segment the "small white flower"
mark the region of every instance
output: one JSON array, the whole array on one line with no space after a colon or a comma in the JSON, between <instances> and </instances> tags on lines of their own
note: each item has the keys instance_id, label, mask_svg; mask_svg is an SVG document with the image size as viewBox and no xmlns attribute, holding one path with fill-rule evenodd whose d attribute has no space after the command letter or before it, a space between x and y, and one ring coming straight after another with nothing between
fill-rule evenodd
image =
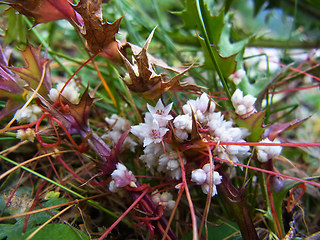
<instances>
[{"instance_id":1,"label":"small white flower","mask_svg":"<svg viewBox=\"0 0 320 240\"><path fill-rule=\"evenodd\" d=\"M152 175L153 173L153 167L157 166L158 164L158 160L161 154L163 153L161 144L150 144L144 148L144 154L139 157L139 159L145 162L147 166L151 171Z\"/></svg>"},{"instance_id":2,"label":"small white flower","mask_svg":"<svg viewBox=\"0 0 320 240\"><path fill-rule=\"evenodd\" d=\"M118 191L118 189L115 185L115 181L113 179L109 184L109 190L110 192L114 192L114 193Z\"/></svg>"},{"instance_id":3,"label":"small white flower","mask_svg":"<svg viewBox=\"0 0 320 240\"><path fill-rule=\"evenodd\" d=\"M231 80L236 84L234 85L238 85L241 81L242 79L246 74L245 70L241 69L238 70L230 75L229 78Z\"/></svg>"},{"instance_id":4,"label":"small white flower","mask_svg":"<svg viewBox=\"0 0 320 240\"><path fill-rule=\"evenodd\" d=\"M17 130L16 138L20 139L22 141L27 140L31 142L34 142L35 136L35 131L33 129L29 128L25 129L27 130L21 129Z\"/></svg>"},{"instance_id":5,"label":"small white flower","mask_svg":"<svg viewBox=\"0 0 320 240\"><path fill-rule=\"evenodd\" d=\"M173 209L175 205L175 201L173 199L172 194L168 192L164 192L161 194L160 194L157 189L154 193L153 191L152 199L155 204L160 205L162 206L164 210L171 210Z\"/></svg>"},{"instance_id":6,"label":"small white flower","mask_svg":"<svg viewBox=\"0 0 320 240\"><path fill-rule=\"evenodd\" d=\"M167 154L164 153L160 155L159 159L158 160L158 166L157 170L160 172L167 172L173 179L177 179L177 180L181 179L181 171L180 162L178 158L177 153L173 151L168 151ZM186 163L186 160L184 158L182 159L184 164Z\"/></svg>"},{"instance_id":7,"label":"small white flower","mask_svg":"<svg viewBox=\"0 0 320 240\"><path fill-rule=\"evenodd\" d=\"M278 156L281 154L282 148L281 146L257 146L257 156L259 161L262 162L266 162L274 157ZM280 141L276 139L273 141L271 141L267 138L259 142L262 143L280 143Z\"/></svg>"},{"instance_id":8,"label":"small white flower","mask_svg":"<svg viewBox=\"0 0 320 240\"><path fill-rule=\"evenodd\" d=\"M115 114L114 114L109 118L110 117L105 117L105 121L109 124L110 128L112 125L112 130L118 130L123 132L129 129L130 129L131 124L130 121Z\"/></svg>"},{"instance_id":9,"label":"small white flower","mask_svg":"<svg viewBox=\"0 0 320 240\"><path fill-rule=\"evenodd\" d=\"M198 110L202 113L204 113L208 110L209 110L209 112L213 112L215 108L215 103L211 101L207 94L205 93L202 94L202 95L195 100L188 100L186 105L183 106L183 111L187 114L192 114L192 111L195 112ZM209 106L209 102L210 104L210 108L208 109Z\"/></svg>"},{"instance_id":10,"label":"small white flower","mask_svg":"<svg viewBox=\"0 0 320 240\"><path fill-rule=\"evenodd\" d=\"M233 122L224 120L224 116L219 112L216 112L209 114L208 119L209 119L208 123L209 131L212 136L216 138L216 141L229 142L246 142L242 139L246 137L251 133L245 128L233 127ZM234 162L238 162L244 159L250 155L249 151L250 147L248 146L229 145L225 146L217 146L214 151L214 152L218 157L226 160L230 160Z\"/></svg>"},{"instance_id":11,"label":"small white flower","mask_svg":"<svg viewBox=\"0 0 320 240\"><path fill-rule=\"evenodd\" d=\"M116 168L117 169L113 171L111 175L113 180L110 182L109 186L109 190L113 192L115 192L117 189L118 188L124 187L128 185L132 186L136 185L134 183L136 180L132 172L127 169L123 164L119 163L117 163Z\"/></svg>"},{"instance_id":12,"label":"small white flower","mask_svg":"<svg viewBox=\"0 0 320 240\"><path fill-rule=\"evenodd\" d=\"M191 181L195 182L197 185L201 185L204 184L207 178L206 172L202 169L197 169L193 171L192 172L192 176Z\"/></svg>"},{"instance_id":13,"label":"small white flower","mask_svg":"<svg viewBox=\"0 0 320 240\"><path fill-rule=\"evenodd\" d=\"M188 100L186 104L183 107L183 109L184 113L190 115L191 117L193 112L195 115L195 116L200 123L206 123L206 117L205 113L211 113L214 111L215 107L215 103L212 101L210 99L206 93L203 93L200 97L195 100Z\"/></svg>"},{"instance_id":14,"label":"small white flower","mask_svg":"<svg viewBox=\"0 0 320 240\"><path fill-rule=\"evenodd\" d=\"M163 127L167 125L168 121L169 121L174 118L169 114L169 113L172 107L172 104L174 103L171 103L165 107L164 106L161 100L162 99L159 99L155 107L150 106L152 105L147 104L147 107L149 111L156 120L158 121L159 125L159 126Z\"/></svg>"},{"instance_id":15,"label":"small white flower","mask_svg":"<svg viewBox=\"0 0 320 240\"><path fill-rule=\"evenodd\" d=\"M173 123L176 129L185 130L190 133L192 130L192 118L189 114L185 114L183 115L179 115L174 119Z\"/></svg>"},{"instance_id":16,"label":"small white flower","mask_svg":"<svg viewBox=\"0 0 320 240\"><path fill-rule=\"evenodd\" d=\"M179 168L180 167L180 163L176 160L171 160L167 162L167 170L172 171L173 171Z\"/></svg>"},{"instance_id":17,"label":"small white flower","mask_svg":"<svg viewBox=\"0 0 320 240\"><path fill-rule=\"evenodd\" d=\"M113 114L110 118L106 117L105 120L109 125L111 127L112 127L107 133L102 136L102 138L106 138L109 142L113 144L118 142L120 138L125 131L129 130L131 125L129 121L115 114ZM123 147L123 148L128 149L130 149L133 153L135 149L135 148L138 144L139 143L135 142L131 136L127 136L124 142Z\"/></svg>"},{"instance_id":18,"label":"small white flower","mask_svg":"<svg viewBox=\"0 0 320 240\"><path fill-rule=\"evenodd\" d=\"M69 101L74 104L76 104L79 102L80 96L79 88L76 84L75 81L71 80L65 87L61 95L67 99ZM55 102L58 101L58 97L60 92L64 86L66 84L64 83L58 83L56 87L57 88L51 88L48 95L51 101Z\"/></svg>"},{"instance_id":19,"label":"small white flower","mask_svg":"<svg viewBox=\"0 0 320 240\"><path fill-rule=\"evenodd\" d=\"M210 189L210 175L212 176L212 197L217 194L216 184L217 185L219 185L221 182L222 177L218 172L214 171L210 174L210 164L208 163L203 166L202 169L197 169L193 171L192 172L192 176L191 181L195 182L197 185L201 185L202 191L206 194L208 194Z\"/></svg>"},{"instance_id":20,"label":"small white flower","mask_svg":"<svg viewBox=\"0 0 320 240\"><path fill-rule=\"evenodd\" d=\"M16 120L20 123L31 123L35 121L40 117L42 113L42 109L36 105L34 104L35 105L30 105L23 109L21 109L17 110L15 116Z\"/></svg>"},{"instance_id":21,"label":"small white flower","mask_svg":"<svg viewBox=\"0 0 320 240\"><path fill-rule=\"evenodd\" d=\"M152 143L160 143L162 140L164 136L169 129L162 127L160 127L158 121L155 119L153 117L150 113L146 113L145 122L146 123L141 123L137 126L132 126L131 129L131 133L132 133L138 137L144 143L144 147Z\"/></svg>"},{"instance_id":22,"label":"small white flower","mask_svg":"<svg viewBox=\"0 0 320 240\"><path fill-rule=\"evenodd\" d=\"M184 130L176 129L175 131L175 135L182 140L187 140L189 135L188 136L188 132Z\"/></svg>"},{"instance_id":23,"label":"small white flower","mask_svg":"<svg viewBox=\"0 0 320 240\"><path fill-rule=\"evenodd\" d=\"M250 95L247 95L243 97L243 92L239 89L237 89L234 93L231 99L233 105L236 113L242 116L249 116L256 111L255 110L254 104L256 100L256 98Z\"/></svg>"}]
</instances>

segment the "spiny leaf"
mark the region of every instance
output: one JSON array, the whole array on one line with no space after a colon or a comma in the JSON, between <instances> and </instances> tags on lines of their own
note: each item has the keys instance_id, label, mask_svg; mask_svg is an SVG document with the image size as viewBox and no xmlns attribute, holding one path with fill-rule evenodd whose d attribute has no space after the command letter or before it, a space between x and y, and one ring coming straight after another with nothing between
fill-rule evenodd
<instances>
[{"instance_id":1,"label":"spiny leaf","mask_svg":"<svg viewBox=\"0 0 320 240\"><path fill-rule=\"evenodd\" d=\"M168 91L177 90L175 91L184 90L201 91L201 88L199 86L188 84L180 84L180 79L191 67L185 69L177 75L171 79L168 75L164 74L157 75L153 69L153 65L158 65L156 60L152 57L150 62L149 58L150 56L147 52L148 47L153 35L154 29L149 36L143 48L138 52L137 47L131 44L126 44L126 46L131 48L133 55L134 60L132 64L120 51L120 54L128 71L128 76L124 76L124 80L130 90L140 94L146 98L151 99L155 99L163 93ZM164 68L172 70L178 72L177 68L170 68L167 66ZM164 66L161 61L159 61L163 67Z\"/></svg>"},{"instance_id":2,"label":"spiny leaf","mask_svg":"<svg viewBox=\"0 0 320 240\"><path fill-rule=\"evenodd\" d=\"M212 49L214 55L218 65L222 73L224 78L226 79L235 71L237 64L236 58L238 53L243 50L245 45L249 41L246 39L235 43L231 43L229 38L230 34L230 26L224 23L228 20L228 15L225 17L223 9L218 15L212 16L206 4L204 4L204 8L201 11L201 16L205 26ZM184 27L188 29L195 29L201 32L201 23L198 14L197 10L196 1L186 0L186 7L184 11L176 13L175 14L179 16L183 19L185 24ZM199 36L199 40L205 55L205 60L204 67L208 69L215 69L214 64L211 59L209 53L210 49L207 49L203 36Z\"/></svg>"},{"instance_id":3,"label":"spiny leaf","mask_svg":"<svg viewBox=\"0 0 320 240\"><path fill-rule=\"evenodd\" d=\"M90 97L88 90L88 87L83 94L78 104L73 104L65 99L69 105L70 113L77 122L78 123L80 127L82 127L86 128L86 127L88 124L88 119L91 107L94 99Z\"/></svg>"},{"instance_id":4,"label":"spiny leaf","mask_svg":"<svg viewBox=\"0 0 320 240\"><path fill-rule=\"evenodd\" d=\"M45 77L42 85L39 91L41 95L45 96L51 88L51 84L49 68L48 65L51 60L46 58L42 58L40 55L40 48L36 48L31 45L27 45L26 49L25 50L21 52L24 60L27 66L22 68L12 67L11 68L12 71L16 73L24 80L28 83L31 88L36 89L41 79L41 77L44 70L45 72Z\"/></svg>"},{"instance_id":5,"label":"spiny leaf","mask_svg":"<svg viewBox=\"0 0 320 240\"><path fill-rule=\"evenodd\" d=\"M231 56L235 54L237 54L242 51L247 43L248 43L249 39L247 38L236 42L232 42L230 41L230 37L231 25L227 24L223 27L218 45L218 49L220 50L220 54L223 56Z\"/></svg>"},{"instance_id":6,"label":"spiny leaf","mask_svg":"<svg viewBox=\"0 0 320 240\"><path fill-rule=\"evenodd\" d=\"M233 55L226 57L221 56L221 55L215 45L212 45L211 47L217 62L223 75L226 79L235 71L237 63L235 59L237 54L236 53ZM205 41L204 39L199 37L199 40L203 50L205 58L204 67L208 69L215 69L213 62L212 62L209 54L209 50L206 48Z\"/></svg>"},{"instance_id":7,"label":"spiny leaf","mask_svg":"<svg viewBox=\"0 0 320 240\"><path fill-rule=\"evenodd\" d=\"M118 56L117 49L117 44L115 40L115 35L118 31L122 17L121 17L112 23L108 23L107 21L103 23L102 16L102 10L101 8L102 0L94 0L90 1L86 0L80 0L78 4L72 7L81 15L83 21L83 25L79 27L80 32L86 40L87 47L89 51L95 54L99 53L110 58Z\"/></svg>"}]
</instances>

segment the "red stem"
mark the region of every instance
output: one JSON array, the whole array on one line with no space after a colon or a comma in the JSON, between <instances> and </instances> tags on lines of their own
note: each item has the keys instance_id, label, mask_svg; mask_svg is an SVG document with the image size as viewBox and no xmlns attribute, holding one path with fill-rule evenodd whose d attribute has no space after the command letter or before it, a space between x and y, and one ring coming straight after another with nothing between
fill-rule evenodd
<instances>
[{"instance_id":1,"label":"red stem","mask_svg":"<svg viewBox=\"0 0 320 240\"><path fill-rule=\"evenodd\" d=\"M99 240L103 240L112 230L115 226L117 226L122 219L132 210L134 206L136 206L139 202L144 196L148 191L148 189L145 189L140 195L131 205L115 222L111 225L108 229L99 239Z\"/></svg>"}]
</instances>

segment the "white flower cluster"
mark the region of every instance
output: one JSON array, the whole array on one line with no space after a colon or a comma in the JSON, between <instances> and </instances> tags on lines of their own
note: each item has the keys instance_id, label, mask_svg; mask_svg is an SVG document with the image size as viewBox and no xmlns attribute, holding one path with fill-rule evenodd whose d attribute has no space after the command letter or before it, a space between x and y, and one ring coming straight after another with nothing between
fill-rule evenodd
<instances>
[{"instance_id":1,"label":"white flower cluster","mask_svg":"<svg viewBox=\"0 0 320 240\"><path fill-rule=\"evenodd\" d=\"M175 133L181 140L186 140L191 132L192 130L192 115L194 115L198 123L202 124L202 126L207 125L208 122L210 117L210 114L214 113L215 105L215 103L210 100L207 94L203 93L200 97L195 100L189 100L183 107L184 115L180 115L175 118L173 122L176 130Z\"/></svg>"},{"instance_id":2,"label":"white flower cluster","mask_svg":"<svg viewBox=\"0 0 320 240\"><path fill-rule=\"evenodd\" d=\"M31 142L34 142L35 136L35 131L33 129L29 128L25 129L21 129L17 130L16 137L17 138L21 140L22 141L27 140Z\"/></svg>"},{"instance_id":3,"label":"white flower cluster","mask_svg":"<svg viewBox=\"0 0 320 240\"><path fill-rule=\"evenodd\" d=\"M120 138L124 132L130 129L131 125L130 121L119 116L115 114L113 114L110 118L106 117L105 120L109 125L111 129L105 134L101 137L107 139L112 143L117 143ZM138 145L132 138L131 136L127 136L124 142L123 147L123 148L128 149L129 149L133 152L136 145Z\"/></svg>"},{"instance_id":4,"label":"white flower cluster","mask_svg":"<svg viewBox=\"0 0 320 240\"><path fill-rule=\"evenodd\" d=\"M243 96L243 92L241 90L237 89L234 93L231 99L233 105L236 113L243 117L247 117L253 114L256 110L254 106L254 104L256 100L256 98L249 94L245 96Z\"/></svg>"},{"instance_id":5,"label":"white flower cluster","mask_svg":"<svg viewBox=\"0 0 320 240\"><path fill-rule=\"evenodd\" d=\"M159 172L164 172L168 174L174 179L181 179L181 169L179 155L169 143L164 142L161 144L165 135L169 130L167 126L169 121L172 120L172 125L175 136L181 141L188 140L191 136L194 118L199 128L203 129L204 138L207 138L216 142L245 142L244 138L249 135L248 130L244 128L233 127L233 122L224 120L224 117L221 112L215 112L215 103L204 93L195 100L189 100L183 107L184 115L179 115L174 118L169 114L172 104L165 107L160 100L155 107L148 105L149 112L145 114L145 122L131 128L131 132L139 138L144 144L144 154L139 157L144 162L153 174L155 169ZM224 146L217 146L214 150L214 154L221 158L235 162L239 162L250 155L250 146L230 145ZM201 183L196 180L196 176L192 179L202 186L205 193L209 189L209 185L207 181L207 176ZM221 178L217 172L213 172L212 176L217 180L212 181L215 185L220 183ZM182 163L187 164L182 154ZM199 169L199 172L206 170ZM213 193L216 194L215 187Z\"/></svg>"},{"instance_id":6,"label":"white flower cluster","mask_svg":"<svg viewBox=\"0 0 320 240\"><path fill-rule=\"evenodd\" d=\"M166 126L169 120L173 118L169 113L172 107L172 103L165 107L164 106L160 99L159 100L155 107L150 106L149 104L147 105L149 112L147 112L144 119L145 123L141 123L137 126L131 126L131 132L139 138L143 142L145 147L152 143L160 143L165 135L169 130Z\"/></svg>"},{"instance_id":7,"label":"white flower cluster","mask_svg":"<svg viewBox=\"0 0 320 240\"><path fill-rule=\"evenodd\" d=\"M37 120L42 114L42 109L36 105L34 104L32 105L30 105L23 109L20 109L16 111L15 116L16 120L20 123L31 123Z\"/></svg>"},{"instance_id":8,"label":"white flower cluster","mask_svg":"<svg viewBox=\"0 0 320 240\"><path fill-rule=\"evenodd\" d=\"M274 157L278 156L281 154L282 148L281 146L257 146L257 156L259 161L263 163L266 162ZM280 141L276 139L273 141L272 141L267 138L266 138L259 142L262 143L280 143Z\"/></svg>"},{"instance_id":9,"label":"white flower cluster","mask_svg":"<svg viewBox=\"0 0 320 240\"><path fill-rule=\"evenodd\" d=\"M181 178L181 169L180 164L179 157L176 152L171 150L170 146L166 143L165 146L166 152L164 152L163 147L161 143L164 136L169 130L167 127L168 122L174 118L169 114L172 107L172 103L165 107L160 99L154 108L148 104L147 107L149 111L145 116L145 122L141 123L137 126L131 126L131 132L143 141L145 149L144 150L144 154L140 156L140 159L144 161L149 169L153 172L154 167L157 167L157 171L162 172L168 173L171 177L177 180ZM184 163L186 161L183 159Z\"/></svg>"},{"instance_id":10,"label":"white flower cluster","mask_svg":"<svg viewBox=\"0 0 320 240\"><path fill-rule=\"evenodd\" d=\"M66 86L63 91L61 95L67 99L69 101L74 104L78 104L79 103L80 95L79 88L76 84L75 81L71 80ZM58 97L60 92L64 86L66 84L61 82L57 84L56 88L51 88L48 95L51 101L55 102L58 101Z\"/></svg>"},{"instance_id":11,"label":"white flower cluster","mask_svg":"<svg viewBox=\"0 0 320 240\"><path fill-rule=\"evenodd\" d=\"M183 110L186 115L180 115L175 118L173 122L176 130L175 132L177 136L183 140L186 140L191 132L192 128L192 115L193 113L197 121L203 129L208 129L208 132L215 141L230 142L244 142L243 138L249 135L248 130L244 128L233 127L233 122L224 120L224 116L219 112L214 112L215 108L215 103L209 99L208 95L204 93L200 97L195 100L190 100L183 106ZM219 157L223 159L230 160L234 162L238 162L249 156L249 152L250 148L249 146L227 145L228 146L219 146L215 148L215 154Z\"/></svg>"},{"instance_id":12,"label":"white flower cluster","mask_svg":"<svg viewBox=\"0 0 320 240\"><path fill-rule=\"evenodd\" d=\"M213 170L211 174L210 171L210 164L208 163L203 166L202 169L197 169L193 171L192 172L192 176L191 181L196 183L197 185L201 185L201 186L203 193L208 194L210 190L210 174L212 178L212 197L217 194L216 184L217 185L221 183L222 176L217 172Z\"/></svg>"},{"instance_id":13,"label":"white flower cluster","mask_svg":"<svg viewBox=\"0 0 320 240\"><path fill-rule=\"evenodd\" d=\"M135 180L136 182L136 180L132 172L127 169L122 163L117 163L116 168L117 169L113 171L111 175L113 180L110 182L109 186L109 190L112 192L117 192L118 190L118 188L120 188L124 187L128 185L132 187L136 187Z\"/></svg>"},{"instance_id":14,"label":"white flower cluster","mask_svg":"<svg viewBox=\"0 0 320 240\"><path fill-rule=\"evenodd\" d=\"M154 173L154 168L156 167L158 172L162 172L167 173L174 179L179 180L177 179L181 179L181 170L179 158L178 154L175 151L171 150L170 145L166 144L165 145L166 152L164 152L162 144L151 144L144 148L144 154L140 156L140 160L144 161L152 173ZM185 159L184 158L182 159L184 164L186 163Z\"/></svg>"},{"instance_id":15,"label":"white flower cluster","mask_svg":"<svg viewBox=\"0 0 320 240\"><path fill-rule=\"evenodd\" d=\"M158 191L154 191L152 195L152 199L155 204L160 205L162 206L164 210L168 210L169 211L173 209L175 205L175 200L174 202L172 194L168 192L164 192L160 194Z\"/></svg>"}]
</instances>

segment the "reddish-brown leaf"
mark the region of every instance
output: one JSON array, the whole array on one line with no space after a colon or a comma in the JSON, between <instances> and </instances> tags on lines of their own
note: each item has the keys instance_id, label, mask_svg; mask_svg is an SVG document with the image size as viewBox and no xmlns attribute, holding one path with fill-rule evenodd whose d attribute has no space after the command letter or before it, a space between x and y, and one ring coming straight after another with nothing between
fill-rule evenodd
<instances>
[{"instance_id":1,"label":"reddish-brown leaf","mask_svg":"<svg viewBox=\"0 0 320 240\"><path fill-rule=\"evenodd\" d=\"M112 59L114 57L118 56L118 51L117 53L118 45L115 39L115 34L118 32L120 23L122 17L118 19L113 23L103 22L102 16L102 12L101 8L102 0L80 0L78 4L73 7L76 12L80 14L83 20L83 25L79 27L80 32L86 40L87 47L89 51L95 54L98 53Z\"/></svg>"},{"instance_id":2,"label":"reddish-brown leaf","mask_svg":"<svg viewBox=\"0 0 320 240\"><path fill-rule=\"evenodd\" d=\"M147 52L148 47L152 38L154 31L153 29L142 49L134 45L128 43L123 46L123 49L128 47L132 49L134 59L132 63L120 52L120 54L123 60L128 72L128 76L124 77L124 80L127 85L129 89L144 96L145 98L152 99L156 98L166 91L180 90L190 90L198 92L202 89L198 86L185 83L183 84L180 83L180 79L191 67L179 69L177 68L171 68L161 61L153 57L149 54ZM171 79L168 75L164 74L157 75L153 68L153 64L169 70L180 73Z\"/></svg>"},{"instance_id":3,"label":"reddish-brown leaf","mask_svg":"<svg viewBox=\"0 0 320 240\"><path fill-rule=\"evenodd\" d=\"M263 135L264 138L268 137L271 140L273 140L279 136L279 134L285 131L290 130L299 126L308 119L310 118L308 116L307 118L300 120L298 120L296 119L286 123L275 123L269 126L265 131Z\"/></svg>"},{"instance_id":4,"label":"reddish-brown leaf","mask_svg":"<svg viewBox=\"0 0 320 240\"><path fill-rule=\"evenodd\" d=\"M4 3L8 4L22 14L33 17L35 20L34 26L39 23L44 23L57 20L64 19L75 22L76 24L80 24L81 20L76 14L68 0L2 0L0 3Z\"/></svg>"},{"instance_id":5,"label":"reddish-brown leaf","mask_svg":"<svg viewBox=\"0 0 320 240\"><path fill-rule=\"evenodd\" d=\"M75 119L81 128L86 128L88 124L89 123L87 123L90 112L90 109L93 103L93 101L94 99L90 97L88 90L88 87L83 94L78 104L73 104L65 99L64 100L68 103L70 111L70 115Z\"/></svg>"},{"instance_id":6,"label":"reddish-brown leaf","mask_svg":"<svg viewBox=\"0 0 320 240\"><path fill-rule=\"evenodd\" d=\"M42 77L43 71L45 71L45 75L44 78L43 83L39 91L41 95L45 96L51 88L51 84L49 66L50 59L40 57L40 48L36 48L28 44L26 48L22 53L23 58L27 66L22 68L14 67L9 68L14 72L19 75L21 79L25 80L31 88L36 89Z\"/></svg>"}]
</instances>

